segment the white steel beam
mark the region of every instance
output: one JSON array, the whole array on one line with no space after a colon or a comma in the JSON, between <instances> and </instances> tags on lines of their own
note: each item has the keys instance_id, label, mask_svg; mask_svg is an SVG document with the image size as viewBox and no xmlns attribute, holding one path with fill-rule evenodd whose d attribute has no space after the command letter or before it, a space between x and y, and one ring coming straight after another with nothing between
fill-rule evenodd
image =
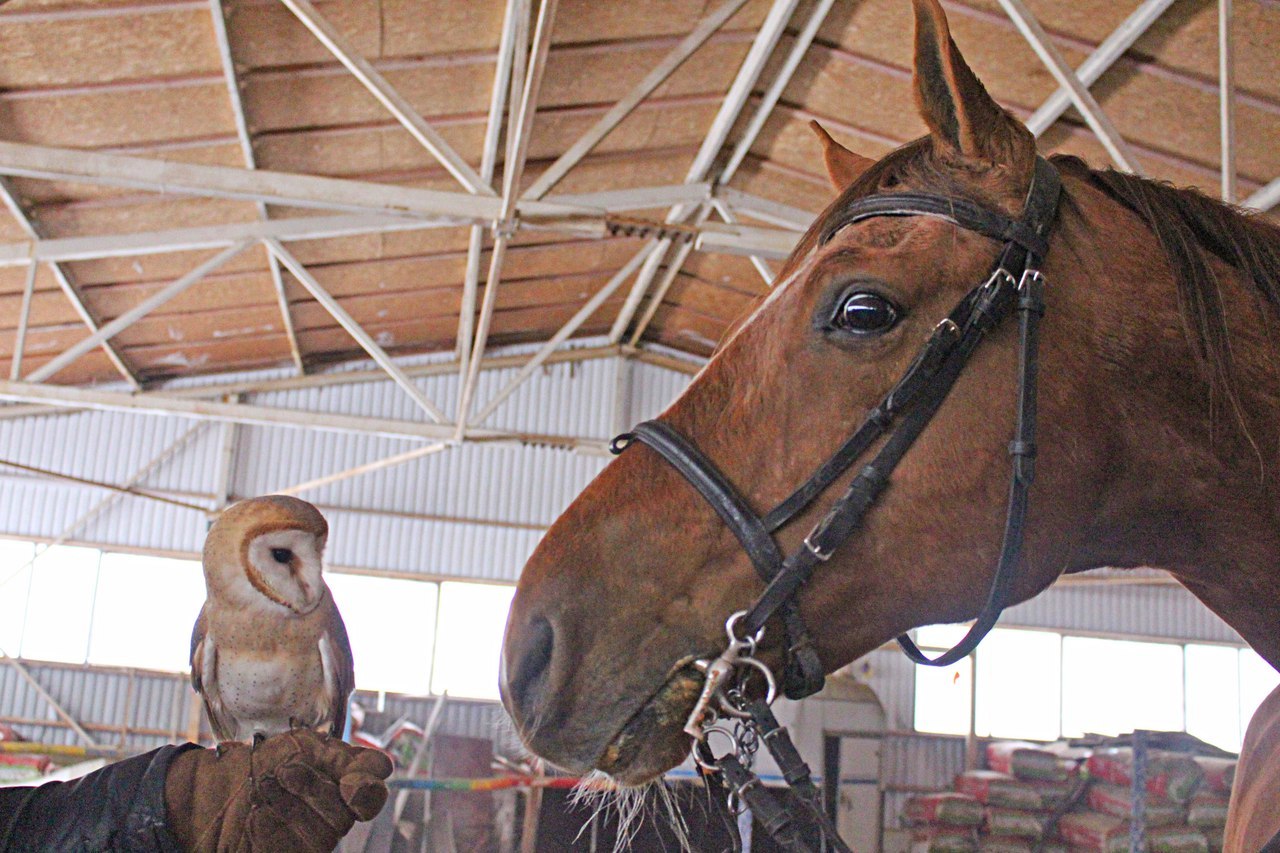
<instances>
[{"instance_id":1,"label":"white steel beam","mask_svg":"<svg viewBox=\"0 0 1280 853\"><path fill-rule=\"evenodd\" d=\"M501 217L503 201L492 197L346 179L168 161L0 141L0 174L24 177L133 188L163 193L257 201L288 206L428 217L448 217L473 222L487 222ZM517 206L521 217L566 217L597 214L594 210L568 207L545 201L530 201Z\"/></svg>"},{"instance_id":2,"label":"white steel beam","mask_svg":"<svg viewBox=\"0 0 1280 853\"><path fill-rule=\"evenodd\" d=\"M194 399L218 399L246 394L259 394L303 389L328 388L344 385L387 381L387 374L380 369L342 371L227 383L218 383L215 379L211 384L185 387L164 391L167 397ZM637 351L615 346L591 346L561 350L548 359L548 363L566 363L616 357L626 357L656 363L677 370L684 370L681 365L672 366L671 361L642 350ZM458 374L458 361L447 361L405 366L401 368L405 375L412 377L438 376ZM9 406L0 406L0 420L67 413L68 409L45 406ZM507 369L523 365L528 360L528 355L505 355L486 358L483 370Z\"/></svg>"},{"instance_id":3,"label":"white steel beam","mask_svg":"<svg viewBox=\"0 0 1280 853\"><path fill-rule=\"evenodd\" d=\"M1222 199L1228 203L1235 203L1237 196L1237 173L1235 153L1234 76L1233 42L1231 29L1232 11L1232 0L1218 0L1218 40L1220 120L1221 178Z\"/></svg>"},{"instance_id":4,"label":"white steel beam","mask_svg":"<svg viewBox=\"0 0 1280 853\"><path fill-rule=\"evenodd\" d=\"M714 198L727 204L731 209L773 225L799 232L806 231L817 215L806 210L745 192L734 188L721 185L715 188Z\"/></svg>"},{"instance_id":5,"label":"white steel beam","mask_svg":"<svg viewBox=\"0 0 1280 853\"><path fill-rule=\"evenodd\" d=\"M540 348L505 386L476 414L473 423L480 424L544 362L549 358L559 345L569 338L637 269L644 260L656 253L656 244L650 244L635 255L557 331L555 335Z\"/></svg>"},{"instance_id":6,"label":"white steel beam","mask_svg":"<svg viewBox=\"0 0 1280 853\"><path fill-rule=\"evenodd\" d=\"M1160 18L1175 0L1144 0L1099 46L1074 72L1084 86L1090 86L1100 78L1128 48ZM1067 88L1061 87L1032 114L1025 124L1038 138L1062 115L1071 104L1071 93Z\"/></svg>"},{"instance_id":7,"label":"white steel beam","mask_svg":"<svg viewBox=\"0 0 1280 853\"><path fill-rule=\"evenodd\" d=\"M472 194L493 196L493 191L488 185L387 81L371 64L357 54L353 48L315 9L308 0L281 0L284 4L315 36L397 120L423 147Z\"/></svg>"},{"instance_id":8,"label":"white steel beam","mask_svg":"<svg viewBox=\"0 0 1280 853\"><path fill-rule=\"evenodd\" d=\"M1073 103L1115 163L1122 169L1137 174L1143 174L1129 147L1088 90L1066 63L1060 52L1050 41L1042 27L1021 0L999 0L1000 5L1061 87L1068 89Z\"/></svg>"},{"instance_id":9,"label":"white steel beam","mask_svg":"<svg viewBox=\"0 0 1280 853\"><path fill-rule=\"evenodd\" d=\"M680 245L668 265L658 286L652 290L648 304L640 319L635 325L629 340L629 345L633 347L638 346L645 331L648 327L666 295L693 249L693 242L689 241Z\"/></svg>"},{"instance_id":10,"label":"white steel beam","mask_svg":"<svg viewBox=\"0 0 1280 853\"><path fill-rule=\"evenodd\" d=\"M0 399L46 404L75 409L91 409L172 415L201 420L373 435L401 439L451 441L455 433L455 425L296 410L239 403L231 403L150 392L133 393L0 380ZM500 442L541 444L595 453L603 449L606 443L593 438L525 432L475 429L468 432L468 439L488 443Z\"/></svg>"},{"instance_id":11,"label":"white steel beam","mask_svg":"<svg viewBox=\"0 0 1280 853\"><path fill-rule=\"evenodd\" d=\"M723 227L713 223L703 225L695 243L695 248L701 251L743 255L752 255L778 260L788 258L800 239L796 232L743 225L729 221ZM732 219L732 213L727 216Z\"/></svg>"},{"instance_id":12,"label":"white steel beam","mask_svg":"<svg viewBox=\"0 0 1280 853\"><path fill-rule=\"evenodd\" d=\"M526 70L524 47L531 9L531 0L521 0L521 8L517 17L517 34L513 59L511 112L506 157L504 164L501 215L494 220L496 233L479 320L466 373L461 385L457 418L457 438L461 439L466 432L481 364L496 305L496 298L507 245L514 228L513 223L539 93L551 42L551 36L558 0L542 0Z\"/></svg>"},{"instance_id":13,"label":"white steel beam","mask_svg":"<svg viewBox=\"0 0 1280 853\"><path fill-rule=\"evenodd\" d=\"M703 181L670 185L605 191L581 194L548 196L545 201L575 207L596 208L611 212L624 212L642 209L668 207L676 204L699 203L708 200L712 193L712 183Z\"/></svg>"},{"instance_id":14,"label":"white steel beam","mask_svg":"<svg viewBox=\"0 0 1280 853\"><path fill-rule=\"evenodd\" d=\"M294 495L327 485L399 465L448 449L452 445L447 442L437 442L394 455L369 462L273 491L273 494Z\"/></svg>"},{"instance_id":15,"label":"white steel beam","mask_svg":"<svg viewBox=\"0 0 1280 853\"><path fill-rule=\"evenodd\" d=\"M683 39L639 82L586 132L567 149L526 191L525 198L540 199L553 187L584 157L591 151L647 97L665 81L745 4L746 0L728 0L696 24L692 31Z\"/></svg>"},{"instance_id":16,"label":"white steel beam","mask_svg":"<svg viewBox=\"0 0 1280 853\"><path fill-rule=\"evenodd\" d=\"M271 238L284 242L312 240L394 231L419 230L465 224L465 220L428 220L376 214L350 214L284 219L96 236L44 239L39 241L0 244L0 267L22 266L32 259L38 262L59 262L223 248L243 241L258 241Z\"/></svg>"},{"instance_id":17,"label":"white steel beam","mask_svg":"<svg viewBox=\"0 0 1280 853\"><path fill-rule=\"evenodd\" d=\"M490 186L494 175L503 119L507 104L507 95L510 89L516 48L515 41L526 7L522 6L521 0L507 0L494 74L482 153L481 178ZM475 310L485 233L479 224L472 226L469 237L467 263L464 274L463 291L460 306L456 353L460 363L460 393L469 371L475 324Z\"/></svg>"},{"instance_id":18,"label":"white steel beam","mask_svg":"<svg viewBox=\"0 0 1280 853\"><path fill-rule=\"evenodd\" d=\"M209 0L212 20L223 69L224 77L240 144L246 167L250 169L256 168L256 158L246 120L229 39L227 32L225 13L222 0ZM269 271L282 319L283 326L297 372L301 374L305 373L305 366L295 331L292 316L283 284L279 264L274 256L267 252ZM266 204L258 200L256 206L260 220L270 219Z\"/></svg>"},{"instance_id":19,"label":"white steel beam","mask_svg":"<svg viewBox=\"0 0 1280 853\"><path fill-rule=\"evenodd\" d=\"M1265 212L1280 204L1280 176L1254 193L1243 202L1243 206Z\"/></svg>"},{"instance_id":20,"label":"white steel beam","mask_svg":"<svg viewBox=\"0 0 1280 853\"><path fill-rule=\"evenodd\" d=\"M725 166L722 170L718 183L729 183L746 156L807 52L833 5L835 0L818 0L804 26L794 41L786 59L763 96L762 100Z\"/></svg>"},{"instance_id":21,"label":"white steel beam","mask_svg":"<svg viewBox=\"0 0 1280 853\"><path fill-rule=\"evenodd\" d=\"M381 347L319 283L311 273L277 241L268 239L265 244L295 278L320 304L357 342L402 390L433 420L438 423L446 421L446 416L400 368Z\"/></svg>"},{"instance_id":22,"label":"white steel beam","mask_svg":"<svg viewBox=\"0 0 1280 853\"><path fill-rule=\"evenodd\" d=\"M51 264L51 270L60 288L91 333L96 333L99 327L96 319L86 304L80 291L63 268L57 264ZM7 179L0 177L0 200L9 210L21 228L32 241L43 238L43 229L27 215ZM136 375L109 341L103 341L102 350L128 384L136 390L141 387ZM23 255L23 260L35 260L29 248Z\"/></svg>"},{"instance_id":23,"label":"white steel beam","mask_svg":"<svg viewBox=\"0 0 1280 853\"><path fill-rule=\"evenodd\" d=\"M792 232L779 232L768 229L751 229L746 231L747 226L740 226L735 215L724 202L718 200L713 202L713 207L727 225L736 226L735 233L728 235L729 245L721 244L720 251L733 254L734 248L744 242L757 244L747 248L743 253L749 256L751 262L768 287L774 283L774 273L766 259L769 250L761 251L758 245L763 235L780 238L778 249L787 246L785 255L768 255L777 259L788 258L798 241ZM719 235L713 232L701 235L698 240L698 248L702 248L704 238L712 238L705 251L711 251Z\"/></svg>"},{"instance_id":24,"label":"white steel beam","mask_svg":"<svg viewBox=\"0 0 1280 853\"><path fill-rule=\"evenodd\" d=\"M736 75L686 175L686 183L702 182L706 178L747 101L756 82L798 4L798 0L775 0L772 5ZM651 261L641 272L623 304L610 332L610 341L616 342L620 340L634 316L644 295L656 276L659 264ZM681 223L689 213L687 205L676 205L665 218L667 223ZM659 243L659 252L665 254L673 242L664 237ZM707 209L704 205L695 215L704 216Z\"/></svg>"},{"instance_id":25,"label":"white steel beam","mask_svg":"<svg viewBox=\"0 0 1280 853\"><path fill-rule=\"evenodd\" d=\"M67 725L71 727L82 740L90 747L98 747L98 743L70 713L50 694L39 683L26 667L18 660L0 649L0 654L15 670Z\"/></svg>"},{"instance_id":26,"label":"white steel beam","mask_svg":"<svg viewBox=\"0 0 1280 853\"><path fill-rule=\"evenodd\" d=\"M107 324L103 325L100 329L32 372L27 378L28 383L43 382L90 350L98 346L135 322L183 292L250 246L251 242L240 242L226 249L205 261L183 276Z\"/></svg>"},{"instance_id":27,"label":"white steel beam","mask_svg":"<svg viewBox=\"0 0 1280 853\"><path fill-rule=\"evenodd\" d=\"M232 422L223 422L220 427L218 462L212 493L214 502L213 511L220 511L227 506L233 493L232 482L234 471L235 452L239 436L239 425ZM227 402L236 403L240 399L238 394L225 398Z\"/></svg>"},{"instance_id":28,"label":"white steel beam","mask_svg":"<svg viewBox=\"0 0 1280 853\"><path fill-rule=\"evenodd\" d=\"M19 316L19 320L13 352L11 358L10 379L16 381L21 378L21 369L30 316L30 311L38 265L33 259L29 264L24 286Z\"/></svg>"}]
</instances>

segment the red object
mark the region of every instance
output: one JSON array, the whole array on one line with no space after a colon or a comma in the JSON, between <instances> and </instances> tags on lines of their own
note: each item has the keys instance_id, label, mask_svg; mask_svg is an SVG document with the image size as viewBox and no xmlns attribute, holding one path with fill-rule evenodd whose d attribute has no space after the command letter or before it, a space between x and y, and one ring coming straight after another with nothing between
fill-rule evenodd
<instances>
[{"instance_id":1,"label":"red object","mask_svg":"<svg viewBox=\"0 0 1280 853\"><path fill-rule=\"evenodd\" d=\"M949 793L918 795L909 798L903 810L903 818L911 824L943 824L951 826L979 826L983 820L983 806L974 798L963 794Z\"/></svg>"}]
</instances>

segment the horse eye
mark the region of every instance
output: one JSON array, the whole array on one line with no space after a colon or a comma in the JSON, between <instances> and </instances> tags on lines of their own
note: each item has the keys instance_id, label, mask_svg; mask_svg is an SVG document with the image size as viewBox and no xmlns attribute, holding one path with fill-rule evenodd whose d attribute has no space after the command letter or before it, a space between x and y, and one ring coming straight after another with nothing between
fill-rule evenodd
<instances>
[{"instance_id":1,"label":"horse eye","mask_svg":"<svg viewBox=\"0 0 1280 853\"><path fill-rule=\"evenodd\" d=\"M278 563L283 564L288 564L294 555L291 550L283 548L271 548L271 557Z\"/></svg>"},{"instance_id":2,"label":"horse eye","mask_svg":"<svg viewBox=\"0 0 1280 853\"><path fill-rule=\"evenodd\" d=\"M855 291L844 294L837 305L831 323L833 328L860 334L879 334L887 331L895 325L900 315L898 308L889 300L877 293L866 291Z\"/></svg>"}]
</instances>

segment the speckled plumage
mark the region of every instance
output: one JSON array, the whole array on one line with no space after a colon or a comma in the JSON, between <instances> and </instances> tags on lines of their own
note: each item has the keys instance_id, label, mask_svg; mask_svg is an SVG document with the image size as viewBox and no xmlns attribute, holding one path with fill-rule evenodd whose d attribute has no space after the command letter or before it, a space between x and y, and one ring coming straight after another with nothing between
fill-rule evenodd
<instances>
[{"instance_id":1,"label":"speckled plumage","mask_svg":"<svg viewBox=\"0 0 1280 853\"><path fill-rule=\"evenodd\" d=\"M191 645L192 686L202 696L217 740L251 740L256 733L269 736L299 725L322 729L339 736L345 724L348 697L354 686L353 663L345 627L328 588L321 576L320 563L327 535L327 523L313 505L289 496L269 496L240 502L227 509L210 528L204 550L204 567L208 596L193 629Z\"/></svg>"}]
</instances>

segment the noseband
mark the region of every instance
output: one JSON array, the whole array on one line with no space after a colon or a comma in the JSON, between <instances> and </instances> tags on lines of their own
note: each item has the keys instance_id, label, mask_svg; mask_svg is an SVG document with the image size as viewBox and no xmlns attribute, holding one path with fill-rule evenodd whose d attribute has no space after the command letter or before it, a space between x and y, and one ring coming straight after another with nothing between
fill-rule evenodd
<instances>
[{"instance_id":1,"label":"noseband","mask_svg":"<svg viewBox=\"0 0 1280 853\"><path fill-rule=\"evenodd\" d=\"M645 421L614 440L611 449L618 454L637 441L655 450L703 496L739 540L767 587L751 608L730 618L728 647L718 660L702 664L707 673L702 695L685 729L703 744L706 715L716 715L713 700L729 711L724 692L731 673L754 661L755 641L772 615L779 614L786 632L785 693L798 699L822 689L823 670L795 601L797 591L855 530L890 480L893 470L933 418L986 333L1016 309L1019 319L1016 427L1011 443L1012 473L1002 550L987 601L972 627L956 646L934 659L926 658L906 634L897 638L902 649L915 663L947 667L970 653L994 625L1008 601L1013 574L1022 549L1028 490L1034 477L1038 324L1044 309L1040 261L1045 257L1060 193L1059 173L1048 161L1038 157L1021 218L1015 219L967 200L917 192L874 195L853 200L820 232L818 246L828 243L841 229L867 219L886 216L932 216L1005 243L988 279L974 287L936 327L906 372L848 439L791 495L763 516L758 516L726 477L699 449L662 420ZM772 534L790 523L884 436L886 441L795 551L785 558ZM717 761L727 780L735 775Z\"/></svg>"}]
</instances>

